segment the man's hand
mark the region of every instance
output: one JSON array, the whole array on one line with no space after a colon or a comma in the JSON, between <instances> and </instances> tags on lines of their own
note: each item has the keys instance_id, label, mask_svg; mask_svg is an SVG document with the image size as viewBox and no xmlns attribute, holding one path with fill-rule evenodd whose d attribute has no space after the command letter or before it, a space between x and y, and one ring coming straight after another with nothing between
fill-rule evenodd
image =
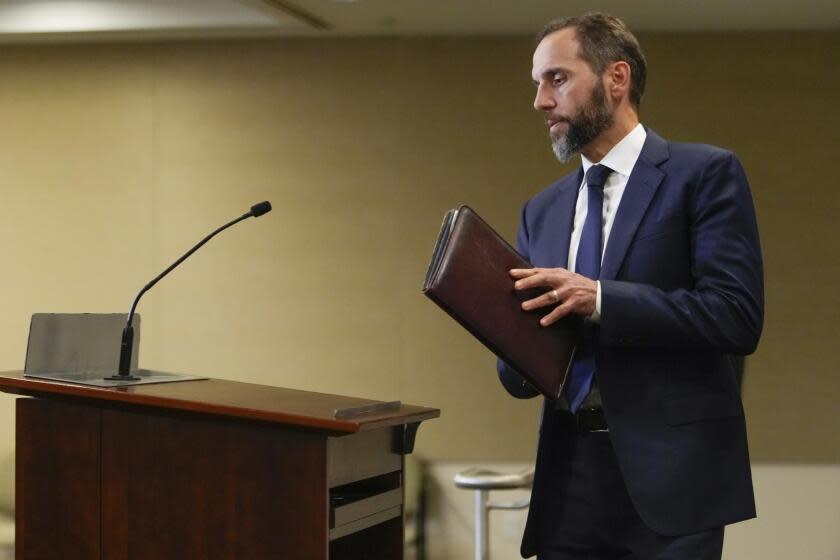
<instances>
[{"instance_id":1,"label":"man's hand","mask_svg":"<svg viewBox=\"0 0 840 560\"><path fill-rule=\"evenodd\" d=\"M597 281L591 279L562 268L534 268L532 269L510 269L510 275L516 280L514 287L518 291L541 287L550 288L548 292L522 303L522 310L531 310L543 307L556 306L552 311L542 318L540 324L547 327L568 314L576 314L588 317L596 310Z\"/></svg>"}]
</instances>

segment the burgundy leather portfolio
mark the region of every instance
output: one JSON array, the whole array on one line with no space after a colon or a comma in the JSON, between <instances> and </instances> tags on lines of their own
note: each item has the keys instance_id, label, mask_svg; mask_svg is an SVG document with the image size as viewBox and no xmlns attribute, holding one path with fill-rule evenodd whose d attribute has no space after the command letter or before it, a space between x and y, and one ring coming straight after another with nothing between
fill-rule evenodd
<instances>
[{"instance_id":1,"label":"burgundy leather portfolio","mask_svg":"<svg viewBox=\"0 0 840 560\"><path fill-rule=\"evenodd\" d=\"M509 271L513 268L533 268L510 245L468 206L462 206L447 213L429 266L423 288L424 293L499 357L503 359L546 397L556 399L560 397L576 349L580 328L580 319L568 316L549 327L540 326L539 319L552 308L528 312L521 310L521 302L535 297L544 290L516 292Z\"/></svg>"}]
</instances>

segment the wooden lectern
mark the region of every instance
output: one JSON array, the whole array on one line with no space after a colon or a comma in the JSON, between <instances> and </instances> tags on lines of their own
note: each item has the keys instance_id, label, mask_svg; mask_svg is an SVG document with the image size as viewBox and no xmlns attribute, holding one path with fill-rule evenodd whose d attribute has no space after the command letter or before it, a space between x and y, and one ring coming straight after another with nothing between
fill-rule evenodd
<instances>
[{"instance_id":1,"label":"wooden lectern","mask_svg":"<svg viewBox=\"0 0 840 560\"><path fill-rule=\"evenodd\" d=\"M375 401L214 379L180 383L113 388L96 388L24 377L20 372L0 373L0 391L30 397L17 400L16 560L98 559L107 560L227 559L248 560L386 560L403 558L403 456L411 451L419 422L440 416L437 409L397 404L393 409L377 410Z\"/></svg>"}]
</instances>

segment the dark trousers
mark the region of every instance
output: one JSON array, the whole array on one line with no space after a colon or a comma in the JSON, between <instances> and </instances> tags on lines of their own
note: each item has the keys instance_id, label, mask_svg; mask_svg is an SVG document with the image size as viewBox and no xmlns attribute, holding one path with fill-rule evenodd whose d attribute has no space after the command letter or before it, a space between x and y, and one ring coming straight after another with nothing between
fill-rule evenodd
<instances>
[{"instance_id":1,"label":"dark trousers","mask_svg":"<svg viewBox=\"0 0 840 560\"><path fill-rule=\"evenodd\" d=\"M561 415L556 433L560 434L551 459L552 470L548 492L540 503L539 547L538 560L721 560L724 532L723 527L691 535L672 537L660 535L648 528L638 515L628 494L607 432L578 433L571 415Z\"/></svg>"}]
</instances>

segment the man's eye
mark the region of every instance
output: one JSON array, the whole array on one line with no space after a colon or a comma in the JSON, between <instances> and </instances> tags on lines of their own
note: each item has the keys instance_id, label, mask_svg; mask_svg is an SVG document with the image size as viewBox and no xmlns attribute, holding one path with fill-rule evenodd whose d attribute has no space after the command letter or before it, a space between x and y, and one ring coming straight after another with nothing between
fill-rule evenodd
<instances>
[{"instance_id":1,"label":"man's eye","mask_svg":"<svg viewBox=\"0 0 840 560\"><path fill-rule=\"evenodd\" d=\"M554 85L562 85L566 80L566 79L565 75L557 74L556 73L553 77L552 81Z\"/></svg>"}]
</instances>

